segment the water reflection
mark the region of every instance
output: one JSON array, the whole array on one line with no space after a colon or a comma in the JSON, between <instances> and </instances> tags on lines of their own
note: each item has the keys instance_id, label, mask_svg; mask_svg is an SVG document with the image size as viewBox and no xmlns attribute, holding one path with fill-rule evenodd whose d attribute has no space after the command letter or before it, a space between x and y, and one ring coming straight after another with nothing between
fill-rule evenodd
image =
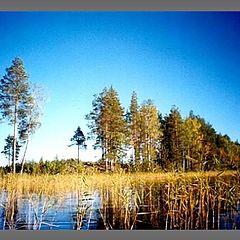
<instances>
[{"instance_id":1,"label":"water reflection","mask_svg":"<svg viewBox=\"0 0 240 240\"><path fill-rule=\"evenodd\" d=\"M220 185L214 181L210 187L209 182L203 182L199 185L194 183L190 185L166 183L161 185L157 184L152 184L141 186L124 187L120 189L116 187L102 189L86 192L82 192L78 191L70 193L63 193L52 196L33 194L20 195L16 191L8 192L4 191L0 192L0 229L5 230L11 229L38 230L71 230L114 229L240 229L240 212L239 189L226 184Z\"/></svg>"},{"instance_id":2,"label":"water reflection","mask_svg":"<svg viewBox=\"0 0 240 240\"><path fill-rule=\"evenodd\" d=\"M198 179L190 184L185 184L182 181L173 183L153 184L129 188L115 189L106 189L101 192L103 206L101 210L104 224L106 229L168 229L172 230L177 229L189 230L194 229L240 229L240 206L239 202L240 196L239 185L234 179L234 182L216 181L210 178L203 181Z\"/></svg>"}]
</instances>

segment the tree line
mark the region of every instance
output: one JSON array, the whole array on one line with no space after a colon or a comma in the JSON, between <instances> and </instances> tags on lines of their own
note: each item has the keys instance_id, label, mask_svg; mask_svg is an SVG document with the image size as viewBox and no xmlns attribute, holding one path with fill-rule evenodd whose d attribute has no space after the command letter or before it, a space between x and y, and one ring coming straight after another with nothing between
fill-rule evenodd
<instances>
[{"instance_id":1,"label":"tree line","mask_svg":"<svg viewBox=\"0 0 240 240\"><path fill-rule=\"evenodd\" d=\"M228 136L217 133L213 126L200 116L196 115L191 110L187 117L183 118L180 113L179 109L175 106L170 109L170 113L164 116L159 112L157 108L151 100L145 101L139 105L136 92L133 92L129 106L126 113L121 105L117 91L111 87L104 89L99 95L94 95L94 99L92 103L92 109L90 113L86 115L91 138L95 140L94 148L100 148L102 153L101 161L105 164L106 171L113 171L124 165L134 171L153 171L157 169L161 169L167 171L202 171L220 169L238 169L240 161L240 145L237 141L233 142Z\"/></svg>"},{"instance_id":2,"label":"tree line","mask_svg":"<svg viewBox=\"0 0 240 240\"><path fill-rule=\"evenodd\" d=\"M171 108L169 114L163 116L151 100L145 100L140 105L138 101L137 92L133 92L130 100L128 109L125 111L121 104L117 91L112 86L109 88L104 88L101 93L94 95L91 112L86 115L89 129L88 138L94 140L94 149L101 148L102 155L99 161L104 167L106 171L114 171L124 167L134 171L154 171L158 169L169 171L191 171L225 169L238 169L240 161L240 145L237 141L233 142L228 136L217 133L213 126L200 116L196 115L191 111L187 117L182 117L178 108L174 106ZM25 157L30 137L40 126L39 118L41 114L40 107L42 100L42 93L29 81L29 77L24 67L23 61L19 58L15 58L10 67L6 69L6 73L0 81L0 121L5 120L12 126L12 134L6 136L4 149L0 152L4 154L8 159L12 172L16 173L16 162L19 158L20 149L24 147L23 157L17 167L17 171L24 172ZM72 145L78 145L78 165L80 162L79 153L80 147L86 148L86 138L79 126L71 139Z\"/></svg>"}]
</instances>

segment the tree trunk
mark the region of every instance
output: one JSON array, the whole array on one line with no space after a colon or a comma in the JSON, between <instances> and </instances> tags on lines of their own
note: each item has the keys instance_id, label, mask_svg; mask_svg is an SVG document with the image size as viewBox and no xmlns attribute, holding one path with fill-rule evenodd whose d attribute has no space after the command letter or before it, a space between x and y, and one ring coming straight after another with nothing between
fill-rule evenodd
<instances>
[{"instance_id":1,"label":"tree trunk","mask_svg":"<svg viewBox=\"0 0 240 240\"><path fill-rule=\"evenodd\" d=\"M150 144L146 145L148 146L148 171L149 171L153 170L151 168L151 155L150 148Z\"/></svg>"},{"instance_id":2,"label":"tree trunk","mask_svg":"<svg viewBox=\"0 0 240 240\"><path fill-rule=\"evenodd\" d=\"M25 148L24 153L22 158L21 167L21 172L20 172L22 176L25 162L25 158L29 142L30 128L31 117L30 116L29 123L27 129L27 136Z\"/></svg>"},{"instance_id":3,"label":"tree trunk","mask_svg":"<svg viewBox=\"0 0 240 240\"><path fill-rule=\"evenodd\" d=\"M103 149L104 153L105 165L105 169L107 173L108 171L109 165L108 167L109 163L108 164L107 150L107 143L105 139L104 144L104 151Z\"/></svg>"},{"instance_id":4,"label":"tree trunk","mask_svg":"<svg viewBox=\"0 0 240 240\"><path fill-rule=\"evenodd\" d=\"M137 166L136 165L135 151L135 146L133 146L132 149L132 159L133 165Z\"/></svg>"},{"instance_id":5,"label":"tree trunk","mask_svg":"<svg viewBox=\"0 0 240 240\"><path fill-rule=\"evenodd\" d=\"M9 148L8 159L8 164L11 169L11 151L10 153L11 150Z\"/></svg>"},{"instance_id":6,"label":"tree trunk","mask_svg":"<svg viewBox=\"0 0 240 240\"><path fill-rule=\"evenodd\" d=\"M25 149L24 152L21 164L21 172L20 172L22 176L24 167L25 162L25 158L28 146L29 140L29 136L26 141Z\"/></svg>"},{"instance_id":7,"label":"tree trunk","mask_svg":"<svg viewBox=\"0 0 240 240\"><path fill-rule=\"evenodd\" d=\"M80 145L78 143L78 163L80 163L79 154Z\"/></svg>"},{"instance_id":8,"label":"tree trunk","mask_svg":"<svg viewBox=\"0 0 240 240\"><path fill-rule=\"evenodd\" d=\"M106 157L105 162L105 171L108 172L108 162Z\"/></svg>"},{"instance_id":9,"label":"tree trunk","mask_svg":"<svg viewBox=\"0 0 240 240\"><path fill-rule=\"evenodd\" d=\"M108 172L109 165L108 167L109 163L108 165L108 155L107 157L108 153L107 155L108 151L107 153L108 149L107 150L108 146L107 139L108 141L107 135L107 131L108 129L106 124L105 129L104 141L103 139L104 143L104 148L105 162L106 172Z\"/></svg>"},{"instance_id":10,"label":"tree trunk","mask_svg":"<svg viewBox=\"0 0 240 240\"><path fill-rule=\"evenodd\" d=\"M14 115L13 130L14 130L13 133L13 146L12 161L12 170L15 175L16 172L16 168L15 164L16 160L16 148L17 136L16 138L17 132L17 102L15 105L14 111Z\"/></svg>"},{"instance_id":11,"label":"tree trunk","mask_svg":"<svg viewBox=\"0 0 240 240\"><path fill-rule=\"evenodd\" d=\"M111 160L111 171L114 172L114 160Z\"/></svg>"},{"instance_id":12,"label":"tree trunk","mask_svg":"<svg viewBox=\"0 0 240 240\"><path fill-rule=\"evenodd\" d=\"M134 145L134 153L135 159L134 160L135 168L138 169L139 165L139 152L137 144L135 147Z\"/></svg>"}]
</instances>

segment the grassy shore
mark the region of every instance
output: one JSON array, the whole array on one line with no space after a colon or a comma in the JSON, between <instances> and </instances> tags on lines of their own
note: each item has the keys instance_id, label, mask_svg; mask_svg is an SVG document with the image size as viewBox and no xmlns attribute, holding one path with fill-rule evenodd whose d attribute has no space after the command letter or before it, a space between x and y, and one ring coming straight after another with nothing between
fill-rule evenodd
<instances>
[{"instance_id":1,"label":"grassy shore","mask_svg":"<svg viewBox=\"0 0 240 240\"><path fill-rule=\"evenodd\" d=\"M32 192L50 194L58 193L62 192L62 193L82 190L83 191L90 191L95 189L99 189L107 187L110 188L114 187L121 188L131 186L158 184L165 184L181 182L185 185L189 183L195 182L206 179L215 178L223 179L227 177L234 177L239 178L237 171L225 171L221 172L215 171L209 172L199 172L177 173L109 173L87 174L50 175L36 175L36 176L24 174L25 175L11 174L5 175L0 178L0 189L10 191L16 191L20 193L27 193Z\"/></svg>"}]
</instances>

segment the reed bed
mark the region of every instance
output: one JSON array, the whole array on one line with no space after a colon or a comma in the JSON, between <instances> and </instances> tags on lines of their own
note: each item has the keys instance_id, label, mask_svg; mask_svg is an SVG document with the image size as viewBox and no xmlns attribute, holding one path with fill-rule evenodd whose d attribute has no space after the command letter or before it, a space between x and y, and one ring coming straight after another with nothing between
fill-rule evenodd
<instances>
[{"instance_id":1,"label":"reed bed","mask_svg":"<svg viewBox=\"0 0 240 240\"><path fill-rule=\"evenodd\" d=\"M240 227L235 219L240 218L239 212L240 188L240 177L237 171L227 171L223 172L156 173L126 173L122 172L116 173L81 174L61 175L41 175L37 176L23 175L6 175L1 177L0 182L0 189L8 193L8 198L4 206L6 214L6 219L10 228L14 228L14 209L16 209L17 197L25 195L37 213L38 210L37 201L34 206L34 196L44 196L44 200L40 213L36 215L35 222L40 229L44 215L52 205L51 197L57 196L57 204L63 203L67 193L71 193L75 199L78 198L78 205L76 215L76 229L80 230L87 211L93 211L82 201L86 196L90 195L95 191L99 191L101 198L101 205L99 209L103 229L143 229L147 228L154 229L219 229L226 228L239 229Z\"/></svg>"},{"instance_id":2,"label":"reed bed","mask_svg":"<svg viewBox=\"0 0 240 240\"><path fill-rule=\"evenodd\" d=\"M57 175L36 175L36 176L24 174L25 175L14 175L10 174L0 177L0 189L10 191L14 190L20 193L36 193L53 194L63 192L73 192L77 190L90 190L115 187L122 188L126 186L145 185L153 183L163 183L183 181L187 184L189 182L200 179L219 177L223 178L226 177L238 177L237 172L233 171L226 171L224 172L200 172L178 173L115 173L81 174Z\"/></svg>"},{"instance_id":3,"label":"reed bed","mask_svg":"<svg viewBox=\"0 0 240 240\"><path fill-rule=\"evenodd\" d=\"M200 173L180 174L168 174L164 176L155 174L135 174L133 178L129 178L121 188L117 185L103 189L101 193L103 206L102 209L102 216L104 220L104 225L106 229L137 229L141 228L172 229L218 229L223 228L222 223L226 224L225 228L236 229L240 228L235 219L240 217L239 213L240 187L240 179L238 174L230 171L225 173L223 172ZM136 176L141 177L141 181L136 184Z\"/></svg>"}]
</instances>

